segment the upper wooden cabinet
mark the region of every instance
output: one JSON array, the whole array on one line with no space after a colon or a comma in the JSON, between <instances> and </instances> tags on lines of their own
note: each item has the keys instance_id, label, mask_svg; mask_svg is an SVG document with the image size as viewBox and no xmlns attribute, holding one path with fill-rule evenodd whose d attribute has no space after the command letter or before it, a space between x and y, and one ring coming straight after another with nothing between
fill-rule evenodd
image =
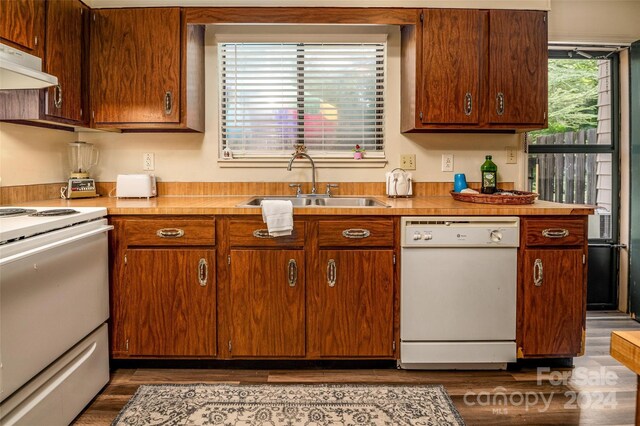
<instances>
[{"instance_id":1,"label":"upper wooden cabinet","mask_svg":"<svg viewBox=\"0 0 640 426\"><path fill-rule=\"evenodd\" d=\"M8 90L0 92L0 101L4 107L0 111L0 120L20 120L24 123L38 123L45 122L49 125L76 126L88 126L88 65L87 61L89 9L79 0L47 0L46 5L46 37L40 37L44 52L43 71L58 77L58 85L47 89ZM0 1L0 8L19 2L14 1L4 2ZM38 1L38 8L42 7L45 13L45 1Z\"/></svg>"},{"instance_id":2,"label":"upper wooden cabinet","mask_svg":"<svg viewBox=\"0 0 640 426\"><path fill-rule=\"evenodd\" d=\"M423 12L422 84L421 96L423 104L421 122L425 124L448 124L452 123L467 124L478 124L480 118L478 106L480 91L480 83L483 27L484 27L483 13L477 10L448 9L428 9Z\"/></svg>"},{"instance_id":3,"label":"upper wooden cabinet","mask_svg":"<svg viewBox=\"0 0 640 426\"><path fill-rule=\"evenodd\" d=\"M489 93L487 98L489 118L487 121L492 124L511 124L525 127L530 126L540 128L546 127L548 100L548 65L546 12L530 11L492 10L489 15Z\"/></svg>"},{"instance_id":4,"label":"upper wooden cabinet","mask_svg":"<svg viewBox=\"0 0 640 426\"><path fill-rule=\"evenodd\" d=\"M204 46L204 29L199 26L186 25L183 14L179 8L143 8L139 9L104 9L92 11L91 42L91 73L92 123L96 128L107 128L164 130L203 130L204 70L203 62Z\"/></svg>"},{"instance_id":5,"label":"upper wooden cabinet","mask_svg":"<svg viewBox=\"0 0 640 426\"><path fill-rule=\"evenodd\" d=\"M31 54L41 57L44 55L45 15L45 2L42 0L2 0L0 3L0 38L3 43L7 44Z\"/></svg>"},{"instance_id":6,"label":"upper wooden cabinet","mask_svg":"<svg viewBox=\"0 0 640 426\"><path fill-rule=\"evenodd\" d=\"M88 104L87 92L85 85L88 81L88 68L85 57L85 42L89 39L85 35L85 30L89 28L85 24L90 9L78 0L47 0L46 54L45 69L47 73L54 75L58 78L58 85L47 90L46 114L51 120L60 119L67 120L72 123L82 124L88 121L85 116Z\"/></svg>"},{"instance_id":7,"label":"upper wooden cabinet","mask_svg":"<svg viewBox=\"0 0 640 426\"><path fill-rule=\"evenodd\" d=\"M547 33L546 12L532 11L444 9L424 9L419 24L402 27L402 75L401 79L402 105L401 128L403 132L448 130L481 131L529 130L546 127L547 95Z\"/></svg>"}]
</instances>

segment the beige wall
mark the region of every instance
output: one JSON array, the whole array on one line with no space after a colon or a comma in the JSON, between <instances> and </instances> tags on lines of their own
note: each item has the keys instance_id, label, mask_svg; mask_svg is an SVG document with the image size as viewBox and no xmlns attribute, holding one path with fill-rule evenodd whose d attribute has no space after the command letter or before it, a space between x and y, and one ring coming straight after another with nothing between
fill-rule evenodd
<instances>
[{"instance_id":1,"label":"beige wall","mask_svg":"<svg viewBox=\"0 0 640 426\"><path fill-rule=\"evenodd\" d=\"M0 122L0 185L5 186L58 182L62 182L68 177L66 144L75 140L77 136L73 132L45 129L28 126L4 123Z\"/></svg>"},{"instance_id":2,"label":"beige wall","mask_svg":"<svg viewBox=\"0 0 640 426\"><path fill-rule=\"evenodd\" d=\"M65 142L76 139L95 142L101 150L101 160L94 173L94 177L108 181L115 180L116 174L142 172L142 152L155 152L156 176L165 181L310 181L308 169L300 169L286 173L284 161L278 168L234 168L220 167L217 162L217 103L212 86L216 81L214 70L216 60L208 37L206 61L208 83L206 101L207 128L205 134L153 134L71 133L0 123L0 184L4 186L23 184L57 182L67 177ZM399 166L400 153L416 153L417 170L413 174L417 181L452 181L453 173L440 172L441 154L446 153L454 154L455 172L466 173L470 181L479 181L479 167L485 154L493 154L502 180L515 181L518 187L524 189L525 179L522 151L517 165L505 165L505 146L522 147L521 136L495 134L436 134L404 135L399 132L399 32L395 28L389 37L386 136L388 165L384 168L320 168L318 179L325 181L383 181L384 172ZM550 41L604 41L640 39L640 27L628 21L633 17L637 17L640 1L625 0L551 0L550 25ZM382 5L374 2L354 1L353 6ZM515 7L520 3L501 1L499 5ZM395 2L396 6L421 6L408 2ZM105 6L105 0L95 0L96 6ZM543 9L547 1L537 1ZM470 5L459 0L456 5Z\"/></svg>"},{"instance_id":3,"label":"beige wall","mask_svg":"<svg viewBox=\"0 0 640 426\"><path fill-rule=\"evenodd\" d=\"M605 43L630 43L640 39L640 0L551 0L551 9L549 13L549 42L582 42Z\"/></svg>"}]
</instances>

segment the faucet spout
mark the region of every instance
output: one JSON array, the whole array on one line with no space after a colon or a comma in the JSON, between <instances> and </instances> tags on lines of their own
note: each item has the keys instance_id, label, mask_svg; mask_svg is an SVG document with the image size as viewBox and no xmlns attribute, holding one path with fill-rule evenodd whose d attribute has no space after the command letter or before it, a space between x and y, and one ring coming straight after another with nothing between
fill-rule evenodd
<instances>
[{"instance_id":1,"label":"faucet spout","mask_svg":"<svg viewBox=\"0 0 640 426\"><path fill-rule=\"evenodd\" d=\"M288 164L287 171L291 171L293 163L296 158L303 158L301 157L307 158L311 162L312 170L312 189L311 194L316 195L316 173L314 160L307 154L303 152L295 152L292 156Z\"/></svg>"}]
</instances>

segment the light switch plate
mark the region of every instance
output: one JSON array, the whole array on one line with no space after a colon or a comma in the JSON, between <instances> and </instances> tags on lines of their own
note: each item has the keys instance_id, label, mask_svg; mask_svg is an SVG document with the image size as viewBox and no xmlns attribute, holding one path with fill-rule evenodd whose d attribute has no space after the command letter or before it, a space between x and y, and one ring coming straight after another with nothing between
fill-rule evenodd
<instances>
[{"instance_id":1,"label":"light switch plate","mask_svg":"<svg viewBox=\"0 0 640 426\"><path fill-rule=\"evenodd\" d=\"M454 164L454 155L452 154L443 154L442 157L442 165L441 170L444 172L453 172Z\"/></svg>"},{"instance_id":2,"label":"light switch plate","mask_svg":"<svg viewBox=\"0 0 640 426\"><path fill-rule=\"evenodd\" d=\"M507 147L506 150L506 163L509 164L517 164L517 149L513 147Z\"/></svg>"},{"instance_id":3,"label":"light switch plate","mask_svg":"<svg viewBox=\"0 0 640 426\"><path fill-rule=\"evenodd\" d=\"M415 154L403 154L401 155L400 164L401 162L400 167L405 170L416 170L416 158Z\"/></svg>"}]
</instances>

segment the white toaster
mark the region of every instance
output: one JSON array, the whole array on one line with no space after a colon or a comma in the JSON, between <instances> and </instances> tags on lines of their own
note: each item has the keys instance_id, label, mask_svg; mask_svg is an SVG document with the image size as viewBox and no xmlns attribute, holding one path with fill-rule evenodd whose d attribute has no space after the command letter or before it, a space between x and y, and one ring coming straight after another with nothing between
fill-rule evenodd
<instances>
[{"instance_id":1,"label":"white toaster","mask_svg":"<svg viewBox=\"0 0 640 426\"><path fill-rule=\"evenodd\" d=\"M116 197L121 198L125 197L146 198L154 197L157 195L156 184L156 179L154 175L140 174L125 174L123 175L118 175L116 183Z\"/></svg>"}]
</instances>

